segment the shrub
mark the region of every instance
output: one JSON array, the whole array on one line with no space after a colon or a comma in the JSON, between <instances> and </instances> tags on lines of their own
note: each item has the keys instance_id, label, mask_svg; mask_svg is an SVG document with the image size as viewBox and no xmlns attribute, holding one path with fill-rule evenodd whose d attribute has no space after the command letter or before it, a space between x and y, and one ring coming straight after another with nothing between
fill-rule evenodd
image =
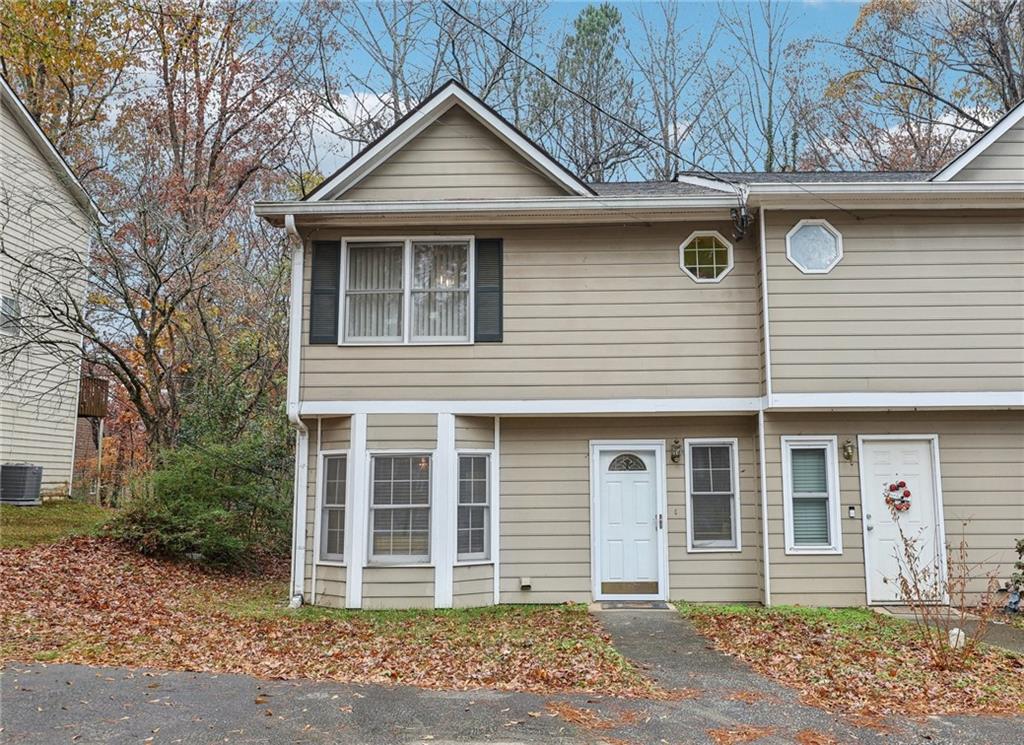
<instances>
[{"instance_id":1,"label":"shrub","mask_svg":"<svg viewBox=\"0 0 1024 745\"><path fill-rule=\"evenodd\" d=\"M290 543L291 485L289 469L268 456L278 448L260 436L250 436L235 444L190 445L163 452L155 469L142 478L109 529L110 534L146 554L183 557L199 554L204 562L216 565L240 565L266 554L286 554Z\"/></svg>"}]
</instances>

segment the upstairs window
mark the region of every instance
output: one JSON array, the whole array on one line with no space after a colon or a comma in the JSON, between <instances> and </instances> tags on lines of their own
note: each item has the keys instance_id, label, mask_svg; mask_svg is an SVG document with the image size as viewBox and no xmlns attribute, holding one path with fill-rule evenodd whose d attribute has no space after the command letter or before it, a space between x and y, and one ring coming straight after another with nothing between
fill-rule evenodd
<instances>
[{"instance_id":1,"label":"upstairs window","mask_svg":"<svg viewBox=\"0 0 1024 745\"><path fill-rule=\"evenodd\" d=\"M351 343L464 343L470 342L472 256L469 239L438 240L354 241L346 243L344 318L344 341Z\"/></svg>"},{"instance_id":2,"label":"upstairs window","mask_svg":"<svg viewBox=\"0 0 1024 745\"><path fill-rule=\"evenodd\" d=\"M680 245L680 265L683 271L698 283L715 283L721 281L733 267L733 247L718 231L695 231Z\"/></svg>"},{"instance_id":3,"label":"upstairs window","mask_svg":"<svg viewBox=\"0 0 1024 745\"><path fill-rule=\"evenodd\" d=\"M838 264L843 255L842 236L831 224L824 220L816 219L806 219L799 222L786 236L787 259L802 272L808 274L828 273Z\"/></svg>"}]
</instances>

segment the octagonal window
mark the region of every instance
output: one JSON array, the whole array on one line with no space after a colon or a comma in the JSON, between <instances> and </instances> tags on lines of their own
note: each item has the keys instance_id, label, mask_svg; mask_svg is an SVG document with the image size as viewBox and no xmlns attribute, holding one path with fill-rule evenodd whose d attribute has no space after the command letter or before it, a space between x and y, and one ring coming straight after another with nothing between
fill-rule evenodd
<instances>
[{"instance_id":1,"label":"octagonal window","mask_svg":"<svg viewBox=\"0 0 1024 745\"><path fill-rule=\"evenodd\" d=\"M682 270L696 282L705 283L720 281L733 267L733 247L718 231L697 231L690 235L680 247L680 263Z\"/></svg>"},{"instance_id":2,"label":"octagonal window","mask_svg":"<svg viewBox=\"0 0 1024 745\"><path fill-rule=\"evenodd\" d=\"M838 264L843 255L842 236L831 224L824 220L807 220L800 221L786 236L787 258L803 273L827 273Z\"/></svg>"}]
</instances>

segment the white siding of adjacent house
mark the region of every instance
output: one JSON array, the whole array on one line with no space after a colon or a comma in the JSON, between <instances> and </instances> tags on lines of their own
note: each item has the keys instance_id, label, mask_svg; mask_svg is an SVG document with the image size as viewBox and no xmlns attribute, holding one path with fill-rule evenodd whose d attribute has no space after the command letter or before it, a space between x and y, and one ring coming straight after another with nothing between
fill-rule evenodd
<instances>
[{"instance_id":1,"label":"white siding of adjacent house","mask_svg":"<svg viewBox=\"0 0 1024 745\"><path fill-rule=\"evenodd\" d=\"M1005 132L961 170L952 177L951 181L1007 181L1024 182L1024 118Z\"/></svg>"},{"instance_id":2,"label":"white siding of adjacent house","mask_svg":"<svg viewBox=\"0 0 1024 745\"><path fill-rule=\"evenodd\" d=\"M90 230L88 222L79 205L26 134L5 103L0 108L0 182L6 222L0 227L4 248L11 256L0 256L0 294L11 295L13 287L20 286L19 262L31 262L34 256L66 251L87 252ZM22 356L14 366L0 366L0 463L30 463L43 466L43 491L66 491L70 484L76 426L79 370L60 365L52 355L37 350ZM9 337L0 337L0 348L9 342ZM70 342L80 345L80 339L68 336Z\"/></svg>"},{"instance_id":3,"label":"white siding of adjacent house","mask_svg":"<svg viewBox=\"0 0 1024 745\"><path fill-rule=\"evenodd\" d=\"M565 195L565 191L514 151L464 109L456 104L349 190L340 195L340 199L363 201L508 198Z\"/></svg>"},{"instance_id":4,"label":"white siding of adjacent house","mask_svg":"<svg viewBox=\"0 0 1024 745\"><path fill-rule=\"evenodd\" d=\"M679 267L679 246L694 230L715 229L729 236L729 224L710 222L649 225L632 222L625 226L482 229L451 228L440 233L504 237L504 342L448 346L345 346L308 344L309 274L306 270L301 385L302 401L501 399L676 397L748 397L761 395L759 311L756 235L735 245L735 268L718 284L696 284ZM307 234L311 240L341 240L341 232L321 230Z\"/></svg>"},{"instance_id":5,"label":"white siding of adjacent house","mask_svg":"<svg viewBox=\"0 0 1024 745\"><path fill-rule=\"evenodd\" d=\"M856 216L832 211L808 212L767 211L767 247L772 377L774 393L989 391L1024 391L1024 212L1008 210L955 213L922 211L896 213L858 212ZM786 259L785 235L802 217L827 218L843 235L844 257L829 274L804 275Z\"/></svg>"}]
</instances>

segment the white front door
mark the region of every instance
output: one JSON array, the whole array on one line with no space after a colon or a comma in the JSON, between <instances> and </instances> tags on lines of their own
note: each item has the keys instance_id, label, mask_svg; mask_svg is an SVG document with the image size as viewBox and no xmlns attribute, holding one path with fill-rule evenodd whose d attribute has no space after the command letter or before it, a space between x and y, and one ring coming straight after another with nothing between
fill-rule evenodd
<instances>
[{"instance_id":1,"label":"white front door","mask_svg":"<svg viewBox=\"0 0 1024 745\"><path fill-rule=\"evenodd\" d=\"M595 540L597 544L595 588L597 598L663 598L660 528L661 521L660 472L661 466L658 450L626 447L598 447L596 451Z\"/></svg>"},{"instance_id":2,"label":"white front door","mask_svg":"<svg viewBox=\"0 0 1024 745\"><path fill-rule=\"evenodd\" d=\"M861 438L861 484L865 537L865 557L868 597L870 603L901 603L898 580L902 566L905 577L909 575L903 537L916 541L917 568L926 571L937 589L944 574L944 554L933 450L934 440L929 439L880 437ZM905 490L910 492L909 507L902 511L892 511L884 500L892 485L898 486L901 481L906 483L894 493L901 496ZM936 599L941 599L943 593L937 592Z\"/></svg>"}]
</instances>

